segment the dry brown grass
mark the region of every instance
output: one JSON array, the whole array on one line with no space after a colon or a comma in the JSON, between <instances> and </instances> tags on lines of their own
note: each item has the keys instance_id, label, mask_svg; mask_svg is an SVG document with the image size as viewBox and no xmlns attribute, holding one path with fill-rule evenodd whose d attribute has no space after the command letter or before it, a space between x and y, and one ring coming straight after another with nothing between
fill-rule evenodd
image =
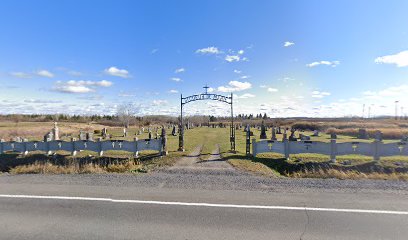
<instances>
[{"instance_id":1,"label":"dry brown grass","mask_svg":"<svg viewBox=\"0 0 408 240\"><path fill-rule=\"evenodd\" d=\"M79 174L85 174L116 173L120 173L133 172L139 170L142 166L138 164L133 161L126 161L128 162L120 163L109 164L106 166L102 166L98 164L90 163L81 165L73 163L71 164L60 166L62 165L56 165L52 163L48 162L43 163L41 162L36 162L32 164L22 165L10 169L10 173L15 174Z\"/></svg>"},{"instance_id":2,"label":"dry brown grass","mask_svg":"<svg viewBox=\"0 0 408 240\"><path fill-rule=\"evenodd\" d=\"M408 135L408 130L406 129L394 128L396 129L382 128L376 128L372 129L367 129L367 134L371 137L375 136L375 132L378 130L382 132L384 140L385 139L400 139L404 136ZM332 128L328 128L326 132L330 134L331 133L335 133L339 135L345 135L354 137L358 137L359 128L350 128L342 129Z\"/></svg>"},{"instance_id":3,"label":"dry brown grass","mask_svg":"<svg viewBox=\"0 0 408 240\"><path fill-rule=\"evenodd\" d=\"M288 174L287 175L288 177L301 178L335 178L344 180L347 179L354 179L352 180L361 179L366 179L389 180L399 180L408 181L408 173L398 173L394 172L389 174L377 172L371 173L364 173L356 171L351 170L347 171L343 171L334 169L320 169L318 170L305 170Z\"/></svg>"}]
</instances>

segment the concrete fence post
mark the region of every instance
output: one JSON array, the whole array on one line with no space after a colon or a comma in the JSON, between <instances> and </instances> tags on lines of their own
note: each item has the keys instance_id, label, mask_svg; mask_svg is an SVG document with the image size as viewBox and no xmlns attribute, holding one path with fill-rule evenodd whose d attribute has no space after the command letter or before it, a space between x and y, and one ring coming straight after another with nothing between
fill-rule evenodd
<instances>
[{"instance_id":1,"label":"concrete fence post","mask_svg":"<svg viewBox=\"0 0 408 240\"><path fill-rule=\"evenodd\" d=\"M28 155L27 146L27 142L23 142L23 155L26 156Z\"/></svg>"},{"instance_id":2,"label":"concrete fence post","mask_svg":"<svg viewBox=\"0 0 408 240\"><path fill-rule=\"evenodd\" d=\"M3 154L4 150L3 143L4 145L4 139L0 139L0 154Z\"/></svg>"},{"instance_id":3,"label":"concrete fence post","mask_svg":"<svg viewBox=\"0 0 408 240\"><path fill-rule=\"evenodd\" d=\"M380 159L380 151L382 143L382 141L377 139L372 143L374 147L373 156L374 161L377 161L377 163Z\"/></svg>"},{"instance_id":4,"label":"concrete fence post","mask_svg":"<svg viewBox=\"0 0 408 240\"><path fill-rule=\"evenodd\" d=\"M98 145L99 157L102 157L104 152L102 148L102 139L100 136L98 139Z\"/></svg>"},{"instance_id":5,"label":"concrete fence post","mask_svg":"<svg viewBox=\"0 0 408 240\"><path fill-rule=\"evenodd\" d=\"M50 149L50 143L48 140L46 143L46 151L47 155L51 155L52 153L52 151Z\"/></svg>"},{"instance_id":6,"label":"concrete fence post","mask_svg":"<svg viewBox=\"0 0 408 240\"><path fill-rule=\"evenodd\" d=\"M138 137L136 137L134 138L135 146L134 157L136 157L137 158L139 153L138 148Z\"/></svg>"},{"instance_id":7,"label":"concrete fence post","mask_svg":"<svg viewBox=\"0 0 408 240\"><path fill-rule=\"evenodd\" d=\"M331 153L330 156L330 160L333 164L334 163L336 162L337 148L336 139L331 139L330 144L331 151L329 152Z\"/></svg>"},{"instance_id":8,"label":"concrete fence post","mask_svg":"<svg viewBox=\"0 0 408 240\"><path fill-rule=\"evenodd\" d=\"M76 138L71 138L72 150L71 154L72 156L76 156L77 152L76 150L76 146L75 141L76 143Z\"/></svg>"},{"instance_id":9,"label":"concrete fence post","mask_svg":"<svg viewBox=\"0 0 408 240\"><path fill-rule=\"evenodd\" d=\"M256 139L252 139L252 153L253 157L256 157L257 153L257 146Z\"/></svg>"},{"instance_id":10,"label":"concrete fence post","mask_svg":"<svg viewBox=\"0 0 408 240\"><path fill-rule=\"evenodd\" d=\"M289 142L287 138L285 138L283 139L284 147L284 154L286 159L289 159L290 155L290 151Z\"/></svg>"}]
</instances>

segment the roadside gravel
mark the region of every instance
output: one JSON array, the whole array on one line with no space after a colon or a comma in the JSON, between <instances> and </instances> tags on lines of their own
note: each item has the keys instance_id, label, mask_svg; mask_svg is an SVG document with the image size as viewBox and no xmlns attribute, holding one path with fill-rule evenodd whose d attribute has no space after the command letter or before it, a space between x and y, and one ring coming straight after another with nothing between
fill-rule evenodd
<instances>
[{"instance_id":1,"label":"roadside gravel","mask_svg":"<svg viewBox=\"0 0 408 240\"><path fill-rule=\"evenodd\" d=\"M392 193L408 195L408 183L400 181L366 180L348 180L326 179L300 179L278 178L269 178L251 175L246 173L238 174L233 174L229 171L224 172L220 171L215 172L207 170L201 171L189 171L188 170L175 172L157 172L133 175L129 174L86 174L64 175L16 175L4 174L0 175L0 189L2 184L10 183L17 184L38 184L71 185L106 186L140 187L190 189L221 190L257 191L268 192L356 192L360 193L364 192L371 193Z\"/></svg>"}]
</instances>

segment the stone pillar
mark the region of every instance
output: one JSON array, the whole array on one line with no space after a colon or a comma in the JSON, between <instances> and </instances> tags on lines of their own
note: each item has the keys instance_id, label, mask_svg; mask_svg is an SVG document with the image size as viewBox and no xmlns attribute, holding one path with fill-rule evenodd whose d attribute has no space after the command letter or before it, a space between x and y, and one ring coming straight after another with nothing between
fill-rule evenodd
<instances>
[{"instance_id":1,"label":"stone pillar","mask_svg":"<svg viewBox=\"0 0 408 240\"><path fill-rule=\"evenodd\" d=\"M374 148L373 156L374 160L378 162L380 159L381 153L382 139L382 135L381 131L376 131L375 135Z\"/></svg>"},{"instance_id":2,"label":"stone pillar","mask_svg":"<svg viewBox=\"0 0 408 240\"><path fill-rule=\"evenodd\" d=\"M54 122L54 127L52 131L53 135L53 140L60 140L59 133L59 129L57 125L57 122Z\"/></svg>"},{"instance_id":3,"label":"stone pillar","mask_svg":"<svg viewBox=\"0 0 408 240\"><path fill-rule=\"evenodd\" d=\"M377 163L380 159L380 155L382 143L383 142L377 139L372 143L373 145L373 157L374 161L377 161Z\"/></svg>"},{"instance_id":4,"label":"stone pillar","mask_svg":"<svg viewBox=\"0 0 408 240\"><path fill-rule=\"evenodd\" d=\"M331 139L330 142L331 151L329 152L331 152L330 156L330 160L333 164L334 163L336 162L337 148L336 139Z\"/></svg>"},{"instance_id":5,"label":"stone pillar","mask_svg":"<svg viewBox=\"0 0 408 240\"><path fill-rule=\"evenodd\" d=\"M289 142L285 133L284 136L283 140L284 146L284 154L286 159L289 159L290 155L290 151Z\"/></svg>"},{"instance_id":6,"label":"stone pillar","mask_svg":"<svg viewBox=\"0 0 408 240\"><path fill-rule=\"evenodd\" d=\"M257 153L256 140L257 139L252 139L252 153L253 157L256 157Z\"/></svg>"}]
</instances>

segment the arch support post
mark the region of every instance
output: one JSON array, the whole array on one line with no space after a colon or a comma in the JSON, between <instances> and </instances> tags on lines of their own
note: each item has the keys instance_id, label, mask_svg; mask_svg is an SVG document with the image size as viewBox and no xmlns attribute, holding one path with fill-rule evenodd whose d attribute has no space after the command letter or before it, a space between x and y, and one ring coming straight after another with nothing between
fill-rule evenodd
<instances>
[{"instance_id":1,"label":"arch support post","mask_svg":"<svg viewBox=\"0 0 408 240\"><path fill-rule=\"evenodd\" d=\"M178 151L180 151L184 152L184 132L183 115L183 97L181 93L180 104L180 113L179 130L179 146Z\"/></svg>"}]
</instances>

